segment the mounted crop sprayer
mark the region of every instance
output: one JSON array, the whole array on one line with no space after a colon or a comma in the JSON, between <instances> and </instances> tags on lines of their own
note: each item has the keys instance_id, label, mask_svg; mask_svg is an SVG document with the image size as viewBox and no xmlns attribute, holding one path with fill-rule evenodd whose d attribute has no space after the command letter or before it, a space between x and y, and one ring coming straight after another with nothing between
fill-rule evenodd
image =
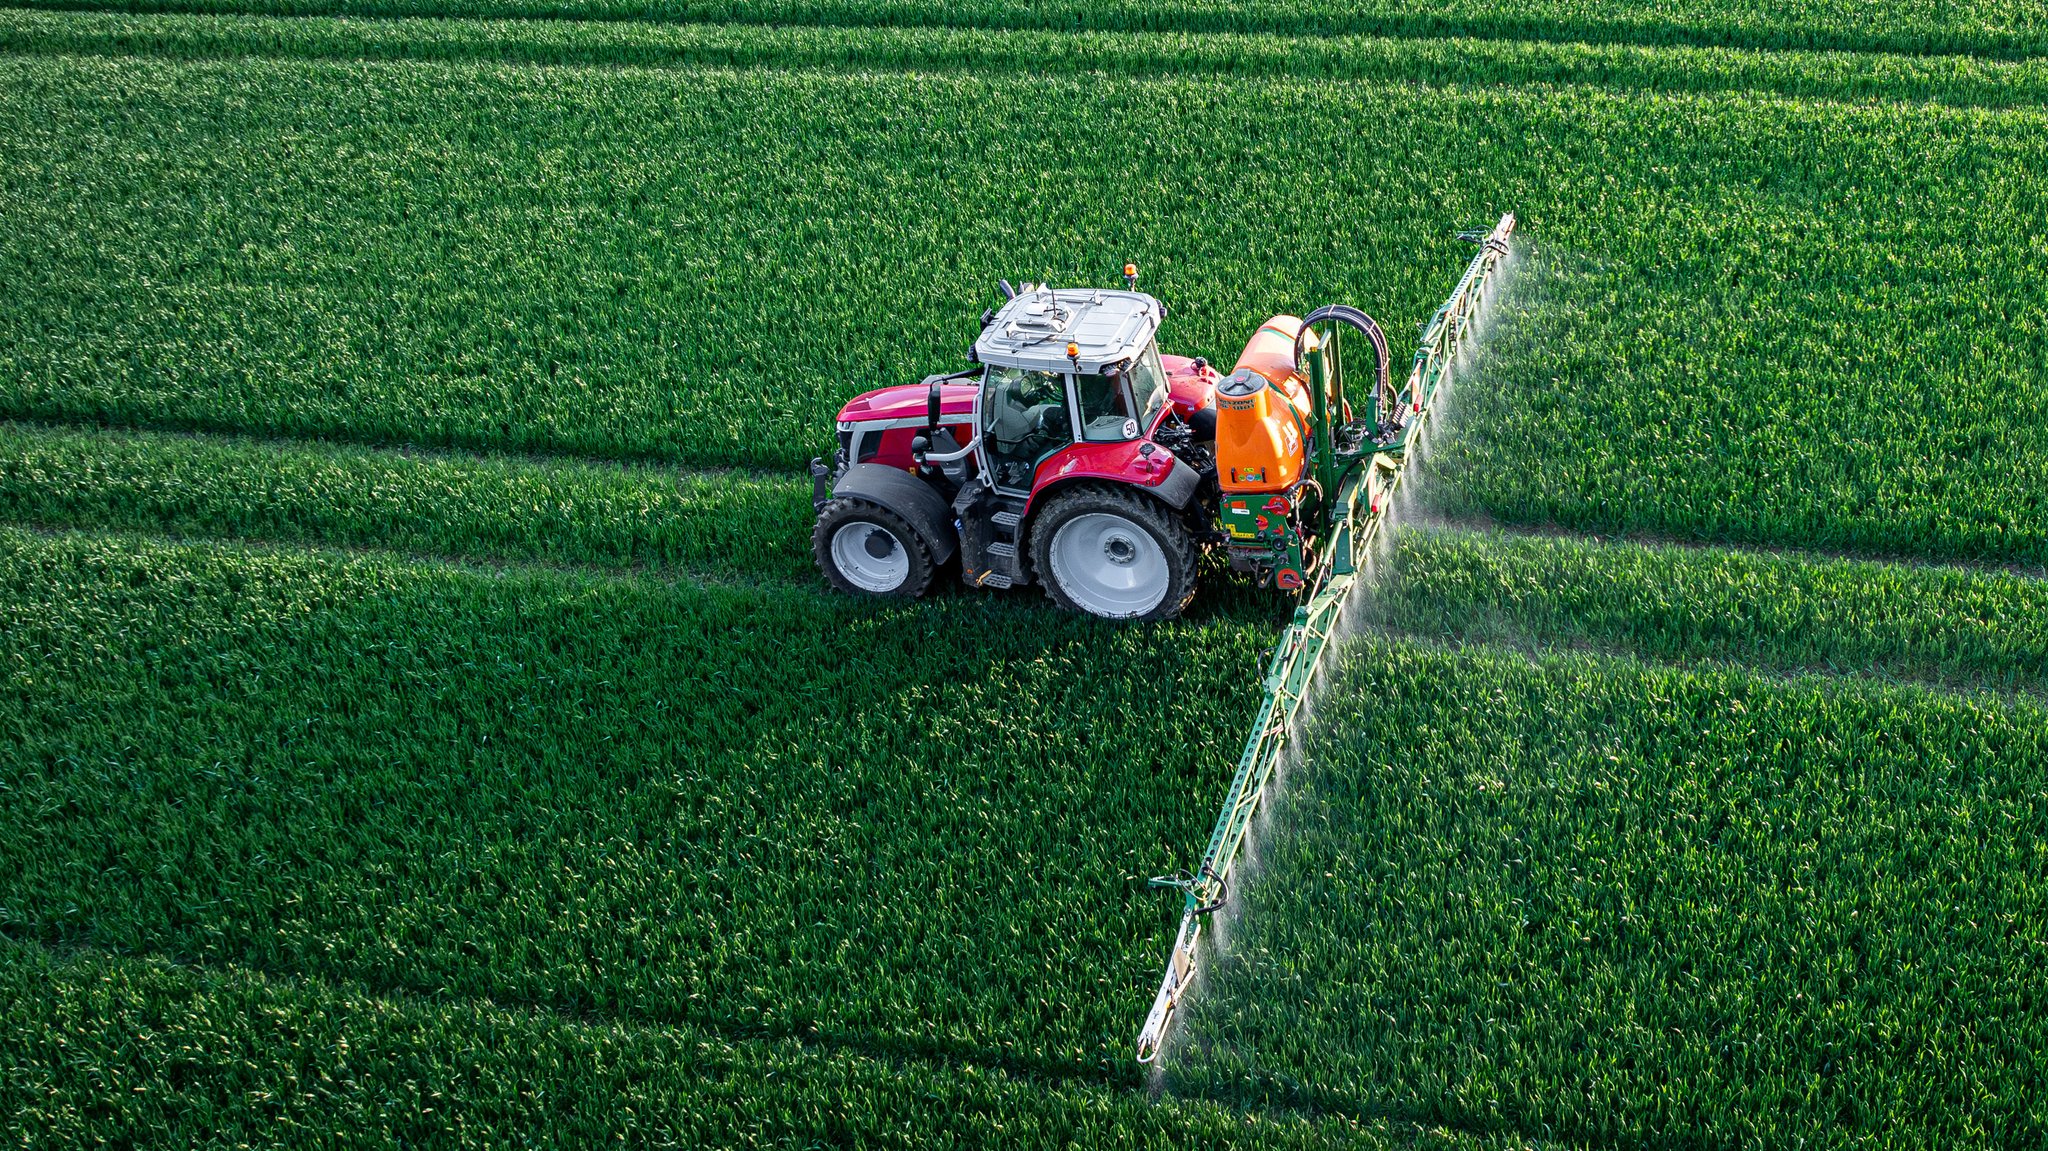
<instances>
[{"instance_id":1,"label":"mounted crop sprayer","mask_svg":"<svg viewBox=\"0 0 2048 1151\"><path fill-rule=\"evenodd\" d=\"M841 408L835 462L813 461L816 559L829 581L845 591L907 597L924 594L938 568L957 557L961 576L970 586L1002 588L1037 583L1060 605L1111 619L1159 619L1178 615L1195 594L1198 554L1221 547L1234 570L1252 574L1260 585L1317 598L1331 577L1349 575L1427 417L1427 405L1514 225L1506 215L1491 232L1465 234L1484 246L1451 298L1427 325L1409 382L1397 392L1390 384L1386 337L1370 316L1342 304L1271 319L1254 334L1228 376L1203 359L1160 355L1154 339L1168 309L1136 286L1136 267L1125 266L1125 290L1002 286L1008 299L984 317L969 359L979 366L862 394ZM1344 378L1344 332L1368 341L1376 369L1369 394L1354 406Z\"/></svg>"},{"instance_id":2,"label":"mounted crop sprayer","mask_svg":"<svg viewBox=\"0 0 2048 1151\"><path fill-rule=\"evenodd\" d=\"M1254 333L1228 376L1202 359L1160 355L1154 341L1167 307L1136 289L1136 267L1125 265L1125 290L1003 286L1006 302L985 314L968 369L862 394L839 412L836 462L813 461L816 559L829 581L846 591L909 597L927 591L935 570L957 556L962 579L972 586L1004 588L1037 582L1062 606L1114 619L1170 619L1193 599L1199 552L1214 547L1261 585L1304 597L1269 663L1262 702L1210 841L1194 871L1152 882L1184 892L1184 913L1156 999L1137 1039L1138 1060L1153 1062L1196 967L1196 945L1208 915L1223 907L1239 851L1338 617L1428 422L1431 402L1452 372L1510 241L1515 217L1505 214L1491 231L1460 234L1481 247L1450 296L1425 324L1406 384L1393 388L1386 337L1371 316L1342 304L1271 319ZM1344 378L1344 331L1368 342L1375 363L1371 392L1354 406Z\"/></svg>"}]
</instances>

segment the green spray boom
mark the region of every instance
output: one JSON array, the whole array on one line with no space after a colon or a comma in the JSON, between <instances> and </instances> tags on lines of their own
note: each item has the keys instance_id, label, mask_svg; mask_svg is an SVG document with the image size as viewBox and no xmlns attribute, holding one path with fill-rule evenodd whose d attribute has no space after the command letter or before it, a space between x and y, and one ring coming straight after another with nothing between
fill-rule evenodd
<instances>
[{"instance_id":1,"label":"green spray boom","mask_svg":"<svg viewBox=\"0 0 2048 1151\"><path fill-rule=\"evenodd\" d=\"M1460 233L1460 238L1482 246L1451 294L1421 328L1420 345L1405 385L1391 396L1385 384L1384 344L1373 321L1346 307L1322 308L1305 316L1296 360L1307 368L1314 411L1312 474L1323 491L1337 492L1321 509L1324 563L1309 593L1271 654L1261 702L1210 840L1193 872L1153 878L1152 885L1181 890L1185 908L1156 998L1137 1037L1137 1061L1148 1064L1157 1060L1174 1015L1196 974L1197 945L1208 918L1228 902L1229 884L1247 835L1353 587L1386 519L1394 495L1425 436L1432 404L1472 339L1493 280L1507 254L1515 219L1508 213L1491 231ZM1332 382L1342 387L1336 334L1325 343L1311 336L1312 325L1327 319L1369 334L1377 347L1381 380L1360 424L1337 436L1329 407Z\"/></svg>"}]
</instances>

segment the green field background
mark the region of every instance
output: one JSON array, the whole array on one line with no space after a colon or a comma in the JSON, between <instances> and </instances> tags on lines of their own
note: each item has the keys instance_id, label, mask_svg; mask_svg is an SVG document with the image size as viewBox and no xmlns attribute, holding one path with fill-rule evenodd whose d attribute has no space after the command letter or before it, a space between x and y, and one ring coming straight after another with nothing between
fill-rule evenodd
<instances>
[{"instance_id":1,"label":"green field background","mask_svg":"<svg viewBox=\"0 0 2048 1151\"><path fill-rule=\"evenodd\" d=\"M1872 52L1973 54L2014 57L2040 53L2048 42L2048 9L2037 0L1869 0L1802 0L1777 6L1753 0L1675 0L1652 7L1618 0L1544 0L1512 8L1486 0L1333 3L1329 0L1108 0L976 0L945 6L898 0L98 0L31 0L30 6L58 9L356 16L503 16L531 18L869 26L957 26L1014 29L1171 31L1189 33L1240 32L1309 36L1338 33L1398 37L1471 36L1504 39L1639 43L1649 45L1724 45L1763 49L1810 48Z\"/></svg>"},{"instance_id":2,"label":"green field background","mask_svg":"<svg viewBox=\"0 0 2048 1151\"><path fill-rule=\"evenodd\" d=\"M1178 311L1167 344L1224 360L1267 314L1332 298L1366 300L1397 333L1426 313L1458 258L1448 232L1512 207L1539 237L1541 323L1509 322L1500 385L1477 393L1486 432L1461 439L1450 510L1512 522L2038 564L2048 557L2048 403L2030 382L2046 348L2033 292L2044 238L2038 172L2048 167L2036 113L1703 96L1049 77L1029 84L965 76L547 69L281 61L190 62L11 59L10 227L0 246L0 274L28 303L0 319L0 413L18 418L788 469L824 450L831 412L847 393L960 361L960 317L978 314L997 275L1084 278L1131 256ZM1053 92L1062 110L1052 133L1041 122Z\"/></svg>"},{"instance_id":3,"label":"green field background","mask_svg":"<svg viewBox=\"0 0 2048 1151\"><path fill-rule=\"evenodd\" d=\"M2048 665L2048 347L2040 298L2048 142L2039 4L1438 5L790 3L38 5L0 12L0 1001L0 1132L22 1146L688 1144L760 1146L1989 1147L2040 1143ZM1179 908L1145 880L1191 862L1224 788L1286 605L1210 573L1188 619L1125 629L1058 614L1028 591L878 606L827 594L810 562L808 475L851 393L958 364L997 276L1104 281L1128 258L1172 308L1165 347L1227 361L1266 316L1341 299L1380 317L1399 355L1470 253L1451 233L1519 215L1522 256L1414 509L1357 616L1358 626L1163 1077L1128 1061Z\"/></svg>"}]
</instances>

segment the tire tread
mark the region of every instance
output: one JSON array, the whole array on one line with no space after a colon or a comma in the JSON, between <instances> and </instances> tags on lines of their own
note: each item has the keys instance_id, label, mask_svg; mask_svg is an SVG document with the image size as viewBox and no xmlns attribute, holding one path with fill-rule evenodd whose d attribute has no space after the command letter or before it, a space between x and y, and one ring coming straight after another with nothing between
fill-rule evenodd
<instances>
[{"instance_id":1,"label":"tire tread","mask_svg":"<svg viewBox=\"0 0 2048 1151\"><path fill-rule=\"evenodd\" d=\"M912 599L920 597L928 590L936 567L926 542L906 520L878 504L852 497L837 497L820 507L813 531L814 558L828 582L840 591L857 595ZM901 586L889 593L873 593L849 581L831 560L830 549L832 536L841 527L856 520L878 524L892 533L911 556L911 569Z\"/></svg>"},{"instance_id":2,"label":"tire tread","mask_svg":"<svg viewBox=\"0 0 2048 1151\"><path fill-rule=\"evenodd\" d=\"M1159 541L1166 556L1169 573L1168 593L1150 612L1125 618L1137 621L1172 619L1185 610L1197 591L1198 548L1182 520L1161 503L1137 491L1119 487L1091 484L1065 490L1052 497L1047 506L1032 516L1028 527L1029 553L1036 577L1052 600L1067 610L1093 615L1063 592L1053 571L1050 554L1051 540L1061 525L1076 516L1092 513L1115 514L1140 525Z\"/></svg>"}]
</instances>

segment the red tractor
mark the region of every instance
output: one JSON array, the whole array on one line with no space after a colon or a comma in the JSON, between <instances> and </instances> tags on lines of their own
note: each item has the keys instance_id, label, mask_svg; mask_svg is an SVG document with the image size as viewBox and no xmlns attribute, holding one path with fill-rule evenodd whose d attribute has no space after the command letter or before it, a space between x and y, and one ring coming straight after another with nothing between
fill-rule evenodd
<instances>
[{"instance_id":1,"label":"red tractor","mask_svg":"<svg viewBox=\"0 0 2048 1151\"><path fill-rule=\"evenodd\" d=\"M1380 510L1378 467L1394 475L1434 374L1425 371L1429 340L1408 385L1398 395L1389 385L1387 347L1378 325L1358 310L1339 305L1270 320L1255 333L1229 375L1220 374L1205 359L1161 355L1154 340L1167 308L1136 288L1136 268L1126 265L1124 290L1002 286L1007 300L987 314L969 357L975 367L862 394L839 411L836 461L813 460L816 558L828 581L849 592L910 597L924 594L938 569L954 561L968 585L1001 588L1037 583L1061 606L1115 619L1162 619L1181 613L1195 594L1198 557L1205 548L1225 548L1232 566L1279 590L1298 592L1353 566L1351 525ZM1344 389L1340 334L1346 329L1366 339L1375 359L1372 395L1355 415ZM1511 216L1491 235L1469 237L1504 252ZM1439 325L1463 322L1457 310L1437 316Z\"/></svg>"}]
</instances>

